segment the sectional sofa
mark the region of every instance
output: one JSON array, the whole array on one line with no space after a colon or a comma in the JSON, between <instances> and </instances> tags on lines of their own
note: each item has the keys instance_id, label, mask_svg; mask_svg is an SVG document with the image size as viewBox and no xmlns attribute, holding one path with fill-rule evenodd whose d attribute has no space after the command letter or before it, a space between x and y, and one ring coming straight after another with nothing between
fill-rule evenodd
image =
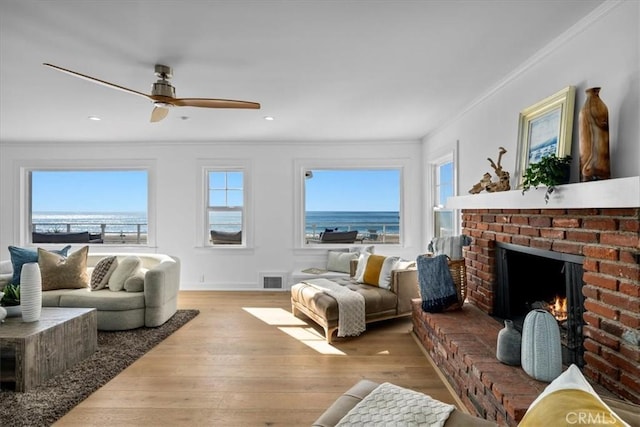
<instances>
[{"instance_id":1,"label":"sectional sofa","mask_svg":"<svg viewBox=\"0 0 640 427\"><path fill-rule=\"evenodd\" d=\"M140 267L136 273L140 280L135 289L114 291L107 288L93 290L88 287L80 288L66 288L61 282L58 289L43 291L42 305L48 307L73 307L96 308L98 312L98 330L126 330L141 327L156 327L162 325L176 312L180 273L180 262L178 258L162 254L101 253L87 254L87 276L91 277L93 270L100 261L108 257L115 256L120 263L127 257L134 257L140 260ZM11 261L0 261L0 291L12 278L13 270Z\"/></svg>"}]
</instances>

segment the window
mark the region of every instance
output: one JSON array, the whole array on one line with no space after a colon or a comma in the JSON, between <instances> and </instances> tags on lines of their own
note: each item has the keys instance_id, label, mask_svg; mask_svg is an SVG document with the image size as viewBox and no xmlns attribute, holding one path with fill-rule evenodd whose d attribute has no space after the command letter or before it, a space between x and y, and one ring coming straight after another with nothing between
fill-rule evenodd
<instances>
[{"instance_id":1,"label":"window","mask_svg":"<svg viewBox=\"0 0 640 427\"><path fill-rule=\"evenodd\" d=\"M29 169L26 174L29 186L28 233L27 241L33 243L77 243L145 245L149 243L148 235L149 229L148 207L149 203L148 191L149 175L147 170L53 170Z\"/></svg>"},{"instance_id":2,"label":"window","mask_svg":"<svg viewBox=\"0 0 640 427\"><path fill-rule=\"evenodd\" d=\"M207 208L207 230L210 236L210 240L213 245L243 245L243 233L245 221L244 214L244 173L240 170L209 170L207 174L208 189Z\"/></svg>"},{"instance_id":3,"label":"window","mask_svg":"<svg viewBox=\"0 0 640 427\"><path fill-rule=\"evenodd\" d=\"M435 163L433 168L434 174L433 180L434 184L433 188L434 192L433 197L433 222L434 226L433 233L433 237L442 237L455 235L456 225L454 222L454 211L445 207L447 198L454 195L454 163L451 155L446 157Z\"/></svg>"},{"instance_id":4,"label":"window","mask_svg":"<svg viewBox=\"0 0 640 427\"><path fill-rule=\"evenodd\" d=\"M330 243L341 244L364 243L387 244L399 244L401 234L400 207L401 169L324 169L316 168L304 170L304 226L303 235L305 244L319 244Z\"/></svg>"}]
</instances>

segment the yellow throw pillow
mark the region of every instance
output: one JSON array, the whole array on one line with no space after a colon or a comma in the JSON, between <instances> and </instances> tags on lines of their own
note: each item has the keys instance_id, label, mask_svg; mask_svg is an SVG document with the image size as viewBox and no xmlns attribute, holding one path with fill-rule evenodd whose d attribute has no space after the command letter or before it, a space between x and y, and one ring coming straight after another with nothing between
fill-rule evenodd
<instances>
[{"instance_id":1,"label":"yellow throw pillow","mask_svg":"<svg viewBox=\"0 0 640 427\"><path fill-rule=\"evenodd\" d=\"M383 267L384 262L386 257L379 255L370 255L367 262L364 273L363 278L363 283L370 284L370 285L379 286L380 273Z\"/></svg>"},{"instance_id":2,"label":"yellow throw pillow","mask_svg":"<svg viewBox=\"0 0 640 427\"><path fill-rule=\"evenodd\" d=\"M395 269L400 257L385 256L369 254L361 254L358 263L358 268L356 274L356 280L361 283L380 287L386 289L390 289L391 285L391 272Z\"/></svg>"},{"instance_id":3,"label":"yellow throw pillow","mask_svg":"<svg viewBox=\"0 0 640 427\"><path fill-rule=\"evenodd\" d=\"M579 369L576 365L571 365L568 369L547 386L543 392L531 405L520 422L519 427L531 427L564 425L609 426L613 427L622 426L629 426L603 402L583 376Z\"/></svg>"},{"instance_id":4,"label":"yellow throw pillow","mask_svg":"<svg viewBox=\"0 0 640 427\"><path fill-rule=\"evenodd\" d=\"M89 276L87 272L87 264L88 246L85 246L66 257L38 248L38 263L41 271L42 283L42 290L45 291L59 289L86 288L89 284Z\"/></svg>"}]
</instances>

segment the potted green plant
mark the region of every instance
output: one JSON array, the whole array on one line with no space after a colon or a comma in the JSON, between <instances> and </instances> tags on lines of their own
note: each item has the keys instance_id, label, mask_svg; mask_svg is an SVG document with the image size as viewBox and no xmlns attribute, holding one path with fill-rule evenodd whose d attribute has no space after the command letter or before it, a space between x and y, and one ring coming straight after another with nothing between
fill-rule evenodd
<instances>
[{"instance_id":1,"label":"potted green plant","mask_svg":"<svg viewBox=\"0 0 640 427\"><path fill-rule=\"evenodd\" d=\"M570 172L571 156L561 157L557 157L554 153L542 158L539 162L530 164L525 171L523 176L522 191L522 195L532 187L537 189L541 184L547 187L544 198L546 203L548 203L550 195L555 189L555 186L569 182Z\"/></svg>"},{"instance_id":2,"label":"potted green plant","mask_svg":"<svg viewBox=\"0 0 640 427\"><path fill-rule=\"evenodd\" d=\"M0 294L3 296L0 299L0 306L4 307L9 316L18 314L20 311L20 289L19 285L11 284L7 284Z\"/></svg>"}]
</instances>

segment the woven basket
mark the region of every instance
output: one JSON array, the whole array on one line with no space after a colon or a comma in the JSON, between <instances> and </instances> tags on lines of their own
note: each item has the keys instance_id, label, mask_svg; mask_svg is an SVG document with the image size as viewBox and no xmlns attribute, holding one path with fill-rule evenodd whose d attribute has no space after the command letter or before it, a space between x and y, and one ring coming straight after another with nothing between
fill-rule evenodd
<instances>
[{"instance_id":1,"label":"woven basket","mask_svg":"<svg viewBox=\"0 0 640 427\"><path fill-rule=\"evenodd\" d=\"M457 303L447 307L445 311L460 309L466 300L467 292L466 265L464 259L458 259L454 260L448 259L448 266L455 286L457 291L458 299ZM421 295L420 285L418 281L418 291Z\"/></svg>"},{"instance_id":2,"label":"woven basket","mask_svg":"<svg viewBox=\"0 0 640 427\"><path fill-rule=\"evenodd\" d=\"M464 259L457 260L449 260L448 263L449 269L458 294L458 299L461 307L464 302L466 298L467 294L466 266Z\"/></svg>"}]
</instances>

